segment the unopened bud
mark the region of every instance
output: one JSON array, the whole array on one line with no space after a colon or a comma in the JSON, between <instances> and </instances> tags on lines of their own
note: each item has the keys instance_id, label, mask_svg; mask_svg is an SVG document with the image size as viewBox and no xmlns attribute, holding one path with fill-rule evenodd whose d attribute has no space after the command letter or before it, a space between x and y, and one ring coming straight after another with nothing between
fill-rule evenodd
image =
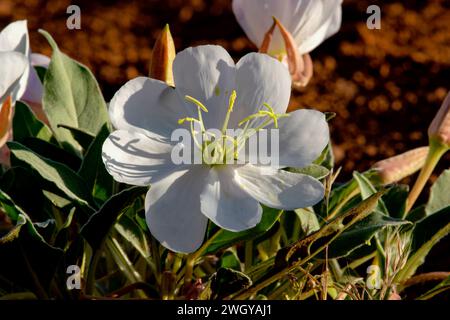
<instances>
[{"instance_id":1,"label":"unopened bud","mask_svg":"<svg viewBox=\"0 0 450 320\"><path fill-rule=\"evenodd\" d=\"M3 103L0 110L0 147L1 147L7 142L10 135L10 131L12 124L13 113L11 96L9 96Z\"/></svg>"},{"instance_id":2,"label":"unopened bud","mask_svg":"<svg viewBox=\"0 0 450 320\"><path fill-rule=\"evenodd\" d=\"M387 159L382 160L374 164L371 168L376 170L383 184L388 184L393 183L399 181L421 169L424 165L429 151L429 147L420 147L395 156Z\"/></svg>"},{"instance_id":3,"label":"unopened bud","mask_svg":"<svg viewBox=\"0 0 450 320\"><path fill-rule=\"evenodd\" d=\"M154 46L151 59L150 70L149 74L151 78L157 79L163 81L172 86L174 86L173 73L172 67L174 59L176 54L174 42L170 31L168 23L162 31Z\"/></svg>"},{"instance_id":4,"label":"unopened bud","mask_svg":"<svg viewBox=\"0 0 450 320\"><path fill-rule=\"evenodd\" d=\"M441 107L432 122L428 129L428 133L430 140L433 140L439 144L446 147L446 148L450 148L450 91L446 97Z\"/></svg>"},{"instance_id":5,"label":"unopened bud","mask_svg":"<svg viewBox=\"0 0 450 320\"><path fill-rule=\"evenodd\" d=\"M274 21L272 25L269 29L265 34L263 41L259 49L260 54L261 53L266 53L266 55L269 51L269 47L271 42L273 38L273 34L276 26L276 22L274 18Z\"/></svg>"},{"instance_id":6,"label":"unopened bud","mask_svg":"<svg viewBox=\"0 0 450 320\"><path fill-rule=\"evenodd\" d=\"M276 26L279 30L284 42L286 52L286 56L283 60L287 65L292 78L292 84L294 88L305 87L313 75L313 64L310 56L308 53L301 55L295 40L292 35L276 17L273 17L274 22L266 33L260 48L258 52L265 53L270 53L269 50L270 44L273 38L273 34Z\"/></svg>"}]
</instances>

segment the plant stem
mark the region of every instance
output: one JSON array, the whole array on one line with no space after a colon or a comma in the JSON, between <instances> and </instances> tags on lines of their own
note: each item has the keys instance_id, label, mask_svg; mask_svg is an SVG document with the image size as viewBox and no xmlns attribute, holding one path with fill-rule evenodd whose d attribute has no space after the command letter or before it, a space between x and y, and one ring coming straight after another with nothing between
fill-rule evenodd
<instances>
[{"instance_id":1,"label":"plant stem","mask_svg":"<svg viewBox=\"0 0 450 320\"><path fill-rule=\"evenodd\" d=\"M128 280L132 283L140 282L144 282L141 276L134 268L131 262L128 258L126 254L120 246L117 241L117 240L109 236L106 240L106 245L110 251L115 261ZM140 298L148 298L145 294L141 289L136 291Z\"/></svg>"},{"instance_id":2,"label":"plant stem","mask_svg":"<svg viewBox=\"0 0 450 320\"><path fill-rule=\"evenodd\" d=\"M329 221L336 216L339 211L354 197L358 195L360 192L360 190L358 186L348 194L334 209L331 213L327 216L326 221Z\"/></svg>"},{"instance_id":3,"label":"plant stem","mask_svg":"<svg viewBox=\"0 0 450 320\"><path fill-rule=\"evenodd\" d=\"M235 296L230 298L236 300L241 300L246 299L255 294L260 290L277 281L299 267L303 265L308 262L328 247L328 245L337 239L342 233L346 229L341 229L325 243L320 246L315 252L310 254L304 258L297 261L293 263L289 266L279 271L268 278L257 284L239 293Z\"/></svg>"},{"instance_id":4,"label":"plant stem","mask_svg":"<svg viewBox=\"0 0 450 320\"><path fill-rule=\"evenodd\" d=\"M160 254L157 241L153 236L149 236L151 237L151 256L154 262L155 270L155 276L157 284L160 285L161 283L161 269Z\"/></svg>"},{"instance_id":5,"label":"plant stem","mask_svg":"<svg viewBox=\"0 0 450 320\"><path fill-rule=\"evenodd\" d=\"M361 265L365 263L376 256L377 252L375 251L374 251L368 255L361 258L355 260L349 264L344 268L345 273L346 272L350 269L355 269Z\"/></svg>"},{"instance_id":6,"label":"plant stem","mask_svg":"<svg viewBox=\"0 0 450 320\"><path fill-rule=\"evenodd\" d=\"M444 280L450 276L450 272L428 272L430 273L425 273L413 276L406 281L405 280L404 286L405 288L411 286L423 283L430 281L440 281Z\"/></svg>"},{"instance_id":7,"label":"plant stem","mask_svg":"<svg viewBox=\"0 0 450 320\"><path fill-rule=\"evenodd\" d=\"M95 284L95 278L97 265L100 258L100 250L95 250L97 251L94 251L92 256L90 260L89 266L87 272L87 277L85 290L84 294L87 295L92 295L94 290Z\"/></svg>"},{"instance_id":8,"label":"plant stem","mask_svg":"<svg viewBox=\"0 0 450 320\"><path fill-rule=\"evenodd\" d=\"M250 269L253 263L253 241L251 240L245 242L245 269L246 271Z\"/></svg>"},{"instance_id":9,"label":"plant stem","mask_svg":"<svg viewBox=\"0 0 450 320\"><path fill-rule=\"evenodd\" d=\"M411 191L408 196L406 208L403 219L405 218L413 206L415 202L419 196L425 185L443 154L447 151L446 147L431 139L430 143L430 147L425 164L421 170L419 175Z\"/></svg>"},{"instance_id":10,"label":"plant stem","mask_svg":"<svg viewBox=\"0 0 450 320\"><path fill-rule=\"evenodd\" d=\"M216 233L207 240L196 252L191 254L187 256L187 259L185 267L184 285L185 285L191 282L193 273L193 269L196 261L217 237L219 235L220 235L223 229L219 229Z\"/></svg>"}]
</instances>

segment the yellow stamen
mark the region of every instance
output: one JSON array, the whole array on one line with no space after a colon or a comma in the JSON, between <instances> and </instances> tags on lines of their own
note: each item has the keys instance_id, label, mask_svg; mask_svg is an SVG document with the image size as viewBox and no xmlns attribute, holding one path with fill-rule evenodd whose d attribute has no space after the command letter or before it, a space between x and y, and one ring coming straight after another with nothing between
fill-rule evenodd
<instances>
[{"instance_id":1,"label":"yellow stamen","mask_svg":"<svg viewBox=\"0 0 450 320\"><path fill-rule=\"evenodd\" d=\"M229 101L229 106L228 111L231 112L233 111L233 109L237 95L236 91L234 90L233 90L230 96Z\"/></svg>"},{"instance_id":2,"label":"yellow stamen","mask_svg":"<svg viewBox=\"0 0 450 320\"><path fill-rule=\"evenodd\" d=\"M208 109L198 100L193 97L192 97L188 95L187 96L186 94L185 99L188 101L195 104L196 105L205 112L207 113L208 111Z\"/></svg>"}]
</instances>

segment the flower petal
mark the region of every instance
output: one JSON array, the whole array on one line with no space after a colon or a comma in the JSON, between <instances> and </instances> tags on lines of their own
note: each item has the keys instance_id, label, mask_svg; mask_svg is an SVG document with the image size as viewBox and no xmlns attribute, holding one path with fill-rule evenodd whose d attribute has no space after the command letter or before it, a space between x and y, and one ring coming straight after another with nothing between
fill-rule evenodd
<instances>
[{"instance_id":1,"label":"flower petal","mask_svg":"<svg viewBox=\"0 0 450 320\"><path fill-rule=\"evenodd\" d=\"M310 5L304 10L304 17L308 19L302 23L304 24L298 24L294 32L296 41L299 46L299 50L300 54L309 53L321 44L325 40L336 33L340 29L342 17L342 8L341 6L342 0L321 0L319 1L315 0L310 2Z\"/></svg>"},{"instance_id":2,"label":"flower petal","mask_svg":"<svg viewBox=\"0 0 450 320\"><path fill-rule=\"evenodd\" d=\"M178 127L178 121L179 119L190 115L185 108L185 104L179 99L174 89L161 81L144 77L138 77L128 82L123 86L116 93L110 103L109 110L111 121L114 127L118 129L137 131L150 136L169 137L174 129Z\"/></svg>"},{"instance_id":3,"label":"flower petal","mask_svg":"<svg viewBox=\"0 0 450 320\"><path fill-rule=\"evenodd\" d=\"M26 20L22 20L11 23L3 29L0 33L0 52L9 51L14 51L20 53L24 55L28 58L30 53L28 32ZM15 86L12 94L13 102L20 99L23 95L26 89L30 70L29 64L27 64L22 76L19 81L18 85Z\"/></svg>"},{"instance_id":4,"label":"flower petal","mask_svg":"<svg viewBox=\"0 0 450 320\"><path fill-rule=\"evenodd\" d=\"M237 65L236 81L237 85L237 97L234 109L231 114L229 127L236 128L238 123L248 116L257 112L263 107L263 103L267 103L278 113L285 113L289 102L291 90L291 78L288 70L284 67L282 63L267 55L258 53L250 53L241 58ZM262 122L261 118L252 121L252 126Z\"/></svg>"},{"instance_id":5,"label":"flower petal","mask_svg":"<svg viewBox=\"0 0 450 320\"><path fill-rule=\"evenodd\" d=\"M50 59L48 56L42 54L36 53L31 53L30 58L32 66L37 66L41 67L48 68L49 65L51 60Z\"/></svg>"},{"instance_id":6,"label":"flower petal","mask_svg":"<svg viewBox=\"0 0 450 320\"><path fill-rule=\"evenodd\" d=\"M44 55L40 54L32 53L30 56L31 66L28 79L27 84L26 90L21 99L31 103L40 105L42 102L43 90L43 86L41 81L34 67L35 66L43 67L48 68L50 62L50 58ZM39 114L43 112L39 110Z\"/></svg>"},{"instance_id":7,"label":"flower petal","mask_svg":"<svg viewBox=\"0 0 450 320\"><path fill-rule=\"evenodd\" d=\"M27 86L25 91L21 98L23 100L34 103L41 104L42 102L43 90L43 86L37 74L36 70L32 67L31 67L29 71L29 74L27 82Z\"/></svg>"},{"instance_id":8,"label":"flower petal","mask_svg":"<svg viewBox=\"0 0 450 320\"><path fill-rule=\"evenodd\" d=\"M233 11L239 23L251 41L260 48L265 32L269 29L272 24L272 17L274 16L279 19L286 28L291 32L299 46L300 54L308 53L316 47L327 38L337 32L340 26L341 18L341 6L342 0L287 0L283 1L275 0L233 0ZM284 44L281 36L279 30L275 30L273 38L268 51L272 54L277 55L284 52Z\"/></svg>"},{"instance_id":9,"label":"flower petal","mask_svg":"<svg viewBox=\"0 0 450 320\"><path fill-rule=\"evenodd\" d=\"M232 91L236 89L235 76L235 65L233 60L225 49L219 46L209 45L188 48L178 53L173 64L173 69L175 86L182 99L187 95L191 96L203 103L208 109L208 113L203 114L204 121L207 128L221 129L228 107L229 98ZM197 113L197 106L189 104L188 107Z\"/></svg>"},{"instance_id":10,"label":"flower petal","mask_svg":"<svg viewBox=\"0 0 450 320\"><path fill-rule=\"evenodd\" d=\"M255 226L260 222L262 214L262 209L258 202L240 187L234 178L235 170L229 166L214 168L210 169L205 186L200 195L201 208L201 212L210 219L217 225L227 230L237 232L249 229Z\"/></svg>"},{"instance_id":11,"label":"flower petal","mask_svg":"<svg viewBox=\"0 0 450 320\"><path fill-rule=\"evenodd\" d=\"M146 220L151 233L163 245L173 251L177 252L188 253L193 252L200 247L203 241L208 221L208 220L200 211L200 204L199 195L205 183L207 172L202 166L195 166L187 172L180 171L176 172L153 184L147 194L145 202L146 216Z\"/></svg>"},{"instance_id":12,"label":"flower petal","mask_svg":"<svg viewBox=\"0 0 450 320\"><path fill-rule=\"evenodd\" d=\"M149 137L140 133L122 130L118 130L110 134L111 135L104 142L102 150L102 158L107 170L114 178L117 181L133 185L146 186L160 179L176 169L181 169L181 166L176 166L171 159L171 154L172 146L168 144Z\"/></svg>"},{"instance_id":13,"label":"flower petal","mask_svg":"<svg viewBox=\"0 0 450 320\"><path fill-rule=\"evenodd\" d=\"M29 39L27 25L27 20L14 21L16 22L11 23L3 29L0 33L0 51L14 51L19 52L23 54L28 57L30 52L29 45Z\"/></svg>"},{"instance_id":14,"label":"flower petal","mask_svg":"<svg viewBox=\"0 0 450 320\"><path fill-rule=\"evenodd\" d=\"M324 187L319 181L307 175L292 173L267 167L259 167L250 165L246 165L237 169L236 179L241 187L249 194L257 200L265 205L272 208L288 210L292 210L311 206L319 202L324 197Z\"/></svg>"},{"instance_id":15,"label":"flower petal","mask_svg":"<svg viewBox=\"0 0 450 320\"><path fill-rule=\"evenodd\" d=\"M26 58L23 54L16 52L0 52L0 60L2 65L2 69L0 73L0 107L7 97L7 96L11 95L13 99L13 104L15 100L15 96L20 85L20 80L24 73L27 68L28 62Z\"/></svg>"},{"instance_id":16,"label":"flower petal","mask_svg":"<svg viewBox=\"0 0 450 320\"><path fill-rule=\"evenodd\" d=\"M310 164L319 157L321 153L329 142L329 128L324 114L318 111L302 109L303 110L297 110L289 114L289 117L280 119L279 124L279 164L283 167L292 167L301 168Z\"/></svg>"}]
</instances>

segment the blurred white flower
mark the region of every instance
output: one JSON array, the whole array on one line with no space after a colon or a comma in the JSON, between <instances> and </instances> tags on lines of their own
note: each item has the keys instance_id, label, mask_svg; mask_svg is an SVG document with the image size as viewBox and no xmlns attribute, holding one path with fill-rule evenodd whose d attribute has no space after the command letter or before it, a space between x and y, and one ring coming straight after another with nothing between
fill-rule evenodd
<instances>
[{"instance_id":1,"label":"blurred white flower","mask_svg":"<svg viewBox=\"0 0 450 320\"><path fill-rule=\"evenodd\" d=\"M27 68L27 64L28 62L26 58L23 54L15 52L0 52L0 129L0 163L6 164L8 157L8 151L4 145L11 136L11 129L13 113L12 102L12 98L16 91L16 89L20 80Z\"/></svg>"},{"instance_id":2,"label":"blurred white flower","mask_svg":"<svg viewBox=\"0 0 450 320\"><path fill-rule=\"evenodd\" d=\"M326 39L336 33L340 28L342 16L341 0L233 0L232 7L237 20L249 38L258 48L262 47L267 31L274 26L273 18L278 19L278 27L271 30L273 34L270 38L270 43L264 43L264 52L286 62L290 67L291 74L296 85L301 86L306 85L312 75L312 62L308 53L312 51ZM290 50L296 50L295 55L288 56ZM295 58L297 66L293 68Z\"/></svg>"},{"instance_id":3,"label":"blurred white flower","mask_svg":"<svg viewBox=\"0 0 450 320\"><path fill-rule=\"evenodd\" d=\"M237 232L251 228L260 222L262 212L261 203L269 207L289 210L313 205L323 198L324 188L319 181L309 176L280 170L280 166L305 167L317 158L328 143L329 131L324 114L313 110L301 110L285 115L290 96L291 80L287 69L278 61L264 54L252 53L245 56L236 64L225 50L218 46L198 46L178 53L173 64L174 88L161 81L143 77L131 80L118 91L110 103L109 111L112 124L116 129L104 143L102 157L108 171L117 181L133 185L151 185L146 197L145 206L147 223L152 234L166 247L178 252L193 252L200 246L204 238L208 218L224 229ZM254 132L265 126L279 128L279 167L273 167L250 164L218 164L213 161L209 163L176 165L172 160L171 155L176 142L171 141L171 134L181 126L197 125L196 130L201 128L216 129L220 132L227 128L237 128L239 124L246 123L246 127ZM217 155L224 156L223 149L216 148Z\"/></svg>"},{"instance_id":4,"label":"blurred white flower","mask_svg":"<svg viewBox=\"0 0 450 320\"><path fill-rule=\"evenodd\" d=\"M42 84L33 66L40 66L47 67L50 61L50 59L44 55L31 53L27 25L27 20L22 20L11 23L0 32L0 52L17 52L23 54L28 60L27 66L19 81L16 85L12 93L13 104L17 100L22 100L34 104L41 104L43 89ZM0 64L4 64L2 60L0 60Z\"/></svg>"},{"instance_id":5,"label":"blurred white flower","mask_svg":"<svg viewBox=\"0 0 450 320\"><path fill-rule=\"evenodd\" d=\"M33 66L39 66L48 67L50 59L44 55L31 53L29 42L29 38L26 20L22 20L11 23L0 32L0 74L1 78L0 89L0 103L3 104L7 98L11 99L8 103L9 109L4 108L2 115L2 121L0 130L3 134L0 138L5 141L0 145L0 163L9 165L9 151L7 147L3 145L6 140L12 140L12 125L13 109L14 103L18 100L26 101L39 119L46 123L47 119L42 109L41 103L43 92L43 86ZM16 73L20 73L19 79L15 78ZM4 123L8 118L9 124Z\"/></svg>"}]
</instances>

